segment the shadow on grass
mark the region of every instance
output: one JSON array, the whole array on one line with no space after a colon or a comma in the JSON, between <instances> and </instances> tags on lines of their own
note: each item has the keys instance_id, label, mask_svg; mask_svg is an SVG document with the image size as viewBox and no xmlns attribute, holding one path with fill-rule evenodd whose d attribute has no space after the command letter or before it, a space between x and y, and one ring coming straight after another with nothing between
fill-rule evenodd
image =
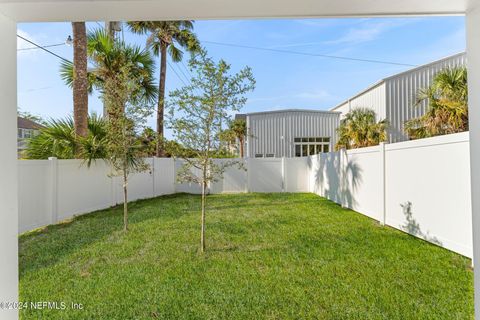
<instances>
[{"instance_id":1,"label":"shadow on grass","mask_svg":"<svg viewBox=\"0 0 480 320\"><path fill-rule=\"evenodd\" d=\"M123 232L123 204L111 208L81 215L57 224L48 226L19 235L19 268L20 276L33 271L46 268L59 262L66 257L91 244L101 240L117 232ZM199 203L196 196L185 194L175 194L162 196L152 199L139 200L129 203L129 220L131 226L160 216L171 219L177 219L196 209L190 205Z\"/></svg>"}]
</instances>

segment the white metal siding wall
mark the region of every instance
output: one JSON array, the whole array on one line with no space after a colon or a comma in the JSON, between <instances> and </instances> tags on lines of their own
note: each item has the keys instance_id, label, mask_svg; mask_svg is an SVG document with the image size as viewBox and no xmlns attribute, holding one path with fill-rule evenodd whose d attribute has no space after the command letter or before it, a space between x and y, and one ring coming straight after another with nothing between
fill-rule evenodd
<instances>
[{"instance_id":1,"label":"white metal siding wall","mask_svg":"<svg viewBox=\"0 0 480 320\"><path fill-rule=\"evenodd\" d=\"M426 112L427 103L426 101L417 107L414 106L416 92L420 89L428 86L431 82L438 71L447 67L452 67L462 65L466 65L466 54L459 54L443 60L436 63L427 65L423 67L385 79L386 91L386 117L390 123L389 143L400 142L408 139L404 132L404 125L405 121L421 116Z\"/></svg>"},{"instance_id":2,"label":"white metal siding wall","mask_svg":"<svg viewBox=\"0 0 480 320\"><path fill-rule=\"evenodd\" d=\"M339 124L339 113L298 111L276 112L247 115L249 135L247 147L248 149L248 156L255 157L255 154L273 154L277 157L294 157L294 137L330 137L331 141L330 148L332 148L336 142L336 129Z\"/></svg>"},{"instance_id":3,"label":"white metal siding wall","mask_svg":"<svg viewBox=\"0 0 480 320\"><path fill-rule=\"evenodd\" d=\"M386 103L385 82L382 82L377 86L362 94L350 100L347 104L347 110L351 110L362 107L365 108L373 109L377 116L377 120L382 120L386 118Z\"/></svg>"}]
</instances>

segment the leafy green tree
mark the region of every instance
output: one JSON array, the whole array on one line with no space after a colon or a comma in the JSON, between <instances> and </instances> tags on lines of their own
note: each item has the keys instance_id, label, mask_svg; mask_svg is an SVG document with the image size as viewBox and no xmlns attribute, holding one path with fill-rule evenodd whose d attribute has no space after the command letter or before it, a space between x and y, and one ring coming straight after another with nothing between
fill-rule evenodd
<instances>
[{"instance_id":1,"label":"leafy green tree","mask_svg":"<svg viewBox=\"0 0 480 320\"><path fill-rule=\"evenodd\" d=\"M44 127L39 130L39 134L27 140L27 148L24 153L26 159L47 159L50 157L56 157L60 159L74 159L78 154L90 164L94 159L106 157L105 141L106 133L106 121L101 117L93 114L88 117L88 134L84 137L78 136L75 132L74 119L70 117L58 120L49 120L44 123Z\"/></svg>"},{"instance_id":2,"label":"leafy green tree","mask_svg":"<svg viewBox=\"0 0 480 320\"><path fill-rule=\"evenodd\" d=\"M152 106L148 104L148 100L143 99L142 92L139 88L141 85L138 81L134 71L137 66L128 61L123 61L124 65L119 65L115 74L107 73L101 77L104 81L102 98L103 98L108 114L107 121L106 148L106 160L110 165L112 169L111 175L116 176L121 176L123 181L124 211L124 231L128 231L128 179L131 174L147 170L148 166L143 159L144 153L144 146L139 138L137 132L142 126L146 118L151 112Z\"/></svg>"},{"instance_id":3,"label":"leafy green tree","mask_svg":"<svg viewBox=\"0 0 480 320\"><path fill-rule=\"evenodd\" d=\"M198 183L202 188L201 219L201 234L200 249L203 254L205 250L205 217L207 188L209 183L214 182L221 178L224 171L227 167L236 165L240 166L239 162L232 160L217 162L213 161L214 156L219 149L220 145L221 124L227 120L230 113L240 110L247 101L246 94L254 89L255 81L251 69L247 66L234 75L230 75L230 65L222 60L216 62L207 56L207 52L203 50L191 58L189 63L190 69L193 74L192 85L175 90L170 93L171 119L170 123L174 136L179 143L181 147L173 150L175 156L183 158L184 164L177 174L177 179L181 181ZM183 150L188 150L190 154L185 154Z\"/></svg>"},{"instance_id":4,"label":"leafy green tree","mask_svg":"<svg viewBox=\"0 0 480 320\"><path fill-rule=\"evenodd\" d=\"M423 116L407 121L404 126L405 131L411 139L416 139L467 131L468 129L468 94L467 71L466 67L446 68L436 74L430 87L419 90L416 101L415 106L418 106L428 100L428 107L426 112Z\"/></svg>"},{"instance_id":5,"label":"leafy green tree","mask_svg":"<svg viewBox=\"0 0 480 320\"><path fill-rule=\"evenodd\" d=\"M387 140L387 132L388 124L386 120L378 121L376 119L376 114L374 110L367 108L356 108L351 111L341 120L339 128L337 129L338 137L338 141L336 145L336 150L343 148L350 149L359 148L377 145L382 142Z\"/></svg>"},{"instance_id":6,"label":"leafy green tree","mask_svg":"<svg viewBox=\"0 0 480 320\"><path fill-rule=\"evenodd\" d=\"M160 56L160 71L157 108L157 133L158 137L157 152L157 156L162 157L166 155L163 147L164 131L165 90L167 65L167 53L174 62L181 62L183 55L182 48L190 52L194 52L199 49L199 42L196 36L193 32L193 21L186 20L184 21L135 21L127 23L131 31L138 34L148 34L147 44L153 51L155 55Z\"/></svg>"}]
</instances>

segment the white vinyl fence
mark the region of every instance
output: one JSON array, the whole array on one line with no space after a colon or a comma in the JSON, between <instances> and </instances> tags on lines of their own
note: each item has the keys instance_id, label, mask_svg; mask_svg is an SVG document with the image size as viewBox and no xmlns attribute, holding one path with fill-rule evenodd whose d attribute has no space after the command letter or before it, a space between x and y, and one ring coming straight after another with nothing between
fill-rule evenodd
<instances>
[{"instance_id":1,"label":"white vinyl fence","mask_svg":"<svg viewBox=\"0 0 480 320\"><path fill-rule=\"evenodd\" d=\"M468 132L451 135L345 151L333 152L302 158L251 158L242 160L245 170L233 167L226 170L223 179L208 186L211 193L274 192L313 192L378 221L466 256L472 258L472 241L469 146ZM122 203L122 183L119 177L109 177L109 167L102 161L98 161L88 169L80 160L19 160L19 233L70 218L76 215L110 207ZM129 201L179 192L201 193L197 184L180 184L176 182L176 171L183 165L181 160L149 158L150 171L131 176L129 184Z\"/></svg>"},{"instance_id":2,"label":"white vinyl fence","mask_svg":"<svg viewBox=\"0 0 480 320\"><path fill-rule=\"evenodd\" d=\"M309 162L311 191L372 218L380 222L444 247L468 257L472 257L472 224L470 180L469 141L468 132L418 140L325 154L310 157Z\"/></svg>"},{"instance_id":3,"label":"white vinyl fence","mask_svg":"<svg viewBox=\"0 0 480 320\"><path fill-rule=\"evenodd\" d=\"M59 160L52 158L48 160L19 160L19 229L20 233L68 219L76 215L106 208L123 203L122 179L118 177L109 177L110 169L106 163L100 160L96 162L89 168L82 164L82 160ZM236 159L244 164L244 169L239 169L235 166L227 169L222 180L210 185L210 193L269 192L308 192L308 170L306 157L294 159ZM182 161L168 158L150 158L146 160L151 167L148 171L132 175L129 180L128 189L128 201L155 197L161 195L179 192L194 193L200 193L201 189L196 183L176 183L176 172L182 165Z\"/></svg>"}]
</instances>

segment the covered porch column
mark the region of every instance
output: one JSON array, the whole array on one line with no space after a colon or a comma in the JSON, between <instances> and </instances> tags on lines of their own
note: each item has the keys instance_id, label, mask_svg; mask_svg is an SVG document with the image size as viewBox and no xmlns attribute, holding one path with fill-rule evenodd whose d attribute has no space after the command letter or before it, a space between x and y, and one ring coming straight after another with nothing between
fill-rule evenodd
<instances>
[{"instance_id":1,"label":"covered porch column","mask_svg":"<svg viewBox=\"0 0 480 320\"><path fill-rule=\"evenodd\" d=\"M474 272L475 290L475 318L480 320L480 7L478 4L475 8L470 8L467 12L466 30L467 34L467 54L469 93L469 118L470 140L471 174L471 178L473 233L473 244L474 264L475 268Z\"/></svg>"},{"instance_id":2,"label":"covered porch column","mask_svg":"<svg viewBox=\"0 0 480 320\"><path fill-rule=\"evenodd\" d=\"M17 80L16 73L16 23L0 13L0 44L1 48L0 55L0 302L18 302L18 243L17 239L18 223L18 214L17 165L17 93L16 84ZM19 313L15 310L2 310L0 304L0 319L17 319Z\"/></svg>"}]
</instances>

